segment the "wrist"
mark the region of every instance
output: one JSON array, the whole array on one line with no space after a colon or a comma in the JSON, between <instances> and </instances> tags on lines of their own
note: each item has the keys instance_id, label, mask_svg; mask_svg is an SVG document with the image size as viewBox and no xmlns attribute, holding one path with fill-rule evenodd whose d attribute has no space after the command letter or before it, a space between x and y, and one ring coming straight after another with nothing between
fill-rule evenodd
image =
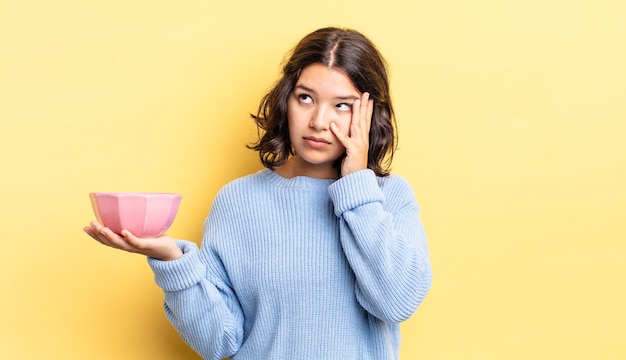
<instances>
[{"instance_id":1,"label":"wrist","mask_svg":"<svg viewBox=\"0 0 626 360\"><path fill-rule=\"evenodd\" d=\"M162 237L164 238L156 239L158 245L147 255L157 260L164 261L172 261L178 259L184 255L184 253L180 247L176 239L171 238L167 237Z\"/></svg>"},{"instance_id":2,"label":"wrist","mask_svg":"<svg viewBox=\"0 0 626 360\"><path fill-rule=\"evenodd\" d=\"M165 261L172 261L177 259L183 256L183 252L179 249L181 248L176 247L175 249L172 249L172 251L159 257L158 260Z\"/></svg>"}]
</instances>

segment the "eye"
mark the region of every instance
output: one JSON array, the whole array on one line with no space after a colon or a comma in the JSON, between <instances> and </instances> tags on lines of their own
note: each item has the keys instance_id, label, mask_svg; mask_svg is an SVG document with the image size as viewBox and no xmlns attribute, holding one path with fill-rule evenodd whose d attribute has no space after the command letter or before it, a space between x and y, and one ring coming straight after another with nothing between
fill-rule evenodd
<instances>
[{"instance_id":1,"label":"eye","mask_svg":"<svg viewBox=\"0 0 626 360\"><path fill-rule=\"evenodd\" d=\"M312 102L312 99L310 95L303 93L302 94L298 94L297 97L300 102L306 104L308 104Z\"/></svg>"},{"instance_id":2,"label":"eye","mask_svg":"<svg viewBox=\"0 0 626 360\"><path fill-rule=\"evenodd\" d=\"M339 103L341 104L337 104L336 107L339 111L351 111L352 107L352 104L344 103Z\"/></svg>"}]
</instances>

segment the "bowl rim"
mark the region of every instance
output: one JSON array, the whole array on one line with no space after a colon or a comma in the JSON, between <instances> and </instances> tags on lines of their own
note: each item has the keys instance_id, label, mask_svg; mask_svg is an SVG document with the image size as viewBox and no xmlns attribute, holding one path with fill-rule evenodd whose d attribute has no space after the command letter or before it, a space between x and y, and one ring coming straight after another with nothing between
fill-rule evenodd
<instances>
[{"instance_id":1,"label":"bowl rim","mask_svg":"<svg viewBox=\"0 0 626 360\"><path fill-rule=\"evenodd\" d=\"M124 196L140 196L144 197L149 196L174 196L172 197L183 196L179 193L163 192L91 192L88 194L98 196L104 195L121 197Z\"/></svg>"}]
</instances>

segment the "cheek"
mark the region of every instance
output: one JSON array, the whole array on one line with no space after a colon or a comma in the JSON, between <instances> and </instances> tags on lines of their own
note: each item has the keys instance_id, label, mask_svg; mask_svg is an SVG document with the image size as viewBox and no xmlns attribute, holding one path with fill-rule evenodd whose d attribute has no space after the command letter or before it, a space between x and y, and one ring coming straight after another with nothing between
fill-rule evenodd
<instances>
[{"instance_id":1,"label":"cheek","mask_svg":"<svg viewBox=\"0 0 626 360\"><path fill-rule=\"evenodd\" d=\"M298 112L294 111L292 106L288 106L287 111L287 123L288 127L290 130L298 125Z\"/></svg>"},{"instance_id":2,"label":"cheek","mask_svg":"<svg viewBox=\"0 0 626 360\"><path fill-rule=\"evenodd\" d=\"M291 98L290 98L287 104L287 117L288 123L292 121L293 113L293 107L292 103Z\"/></svg>"},{"instance_id":3,"label":"cheek","mask_svg":"<svg viewBox=\"0 0 626 360\"><path fill-rule=\"evenodd\" d=\"M343 116L339 118L336 122L336 123L341 131L343 133L349 136L350 135L350 131L351 117L350 115L346 116Z\"/></svg>"},{"instance_id":4,"label":"cheek","mask_svg":"<svg viewBox=\"0 0 626 360\"><path fill-rule=\"evenodd\" d=\"M288 124L292 124L297 125L301 123L306 120L306 114L304 110L296 104L293 104L294 100L291 98L287 105L287 116Z\"/></svg>"}]
</instances>

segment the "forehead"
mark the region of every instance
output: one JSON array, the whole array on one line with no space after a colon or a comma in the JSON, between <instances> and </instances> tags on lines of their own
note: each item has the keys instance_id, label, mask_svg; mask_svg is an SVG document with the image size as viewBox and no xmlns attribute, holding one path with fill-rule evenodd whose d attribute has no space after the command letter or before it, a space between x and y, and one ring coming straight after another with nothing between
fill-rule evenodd
<instances>
[{"instance_id":1,"label":"forehead","mask_svg":"<svg viewBox=\"0 0 626 360\"><path fill-rule=\"evenodd\" d=\"M303 88L321 95L340 96L347 96L351 95L356 96L360 95L349 76L341 69L330 67L320 63L316 63L307 66L302 70L296 83L296 87Z\"/></svg>"}]
</instances>

